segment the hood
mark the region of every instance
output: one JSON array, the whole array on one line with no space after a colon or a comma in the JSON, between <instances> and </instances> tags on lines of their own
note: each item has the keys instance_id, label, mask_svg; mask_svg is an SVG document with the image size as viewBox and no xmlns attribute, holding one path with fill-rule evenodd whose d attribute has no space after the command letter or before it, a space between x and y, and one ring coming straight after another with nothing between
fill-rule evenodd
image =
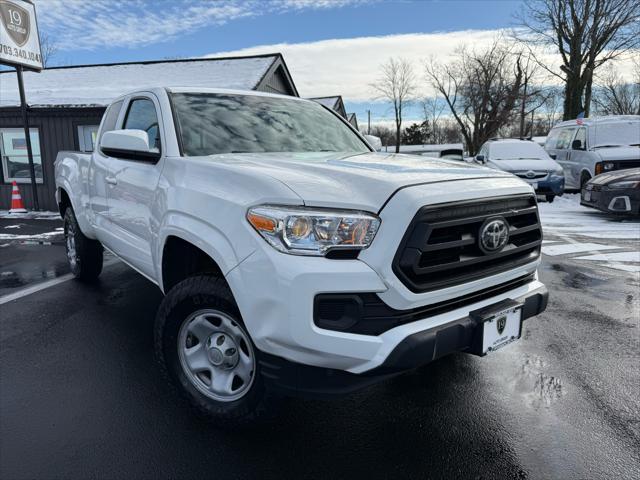
<instances>
[{"instance_id":1,"label":"hood","mask_svg":"<svg viewBox=\"0 0 640 480\"><path fill-rule=\"evenodd\" d=\"M498 169L508 172L514 172L534 170L537 171L553 171L561 169L561 167L557 162L550 158L542 158L540 159L522 159L524 160L512 159L490 160L490 163L494 164Z\"/></svg>"},{"instance_id":2,"label":"hood","mask_svg":"<svg viewBox=\"0 0 640 480\"><path fill-rule=\"evenodd\" d=\"M593 178L589 183L593 184L604 185L612 182L618 180L623 180L628 177L636 176L640 176L640 168L635 168L631 169L625 169L601 174Z\"/></svg>"},{"instance_id":3,"label":"hood","mask_svg":"<svg viewBox=\"0 0 640 480\"><path fill-rule=\"evenodd\" d=\"M596 148L594 152L598 154L602 160L617 160L640 159L640 147L634 146L627 146L623 147Z\"/></svg>"},{"instance_id":4,"label":"hood","mask_svg":"<svg viewBox=\"0 0 640 480\"><path fill-rule=\"evenodd\" d=\"M307 206L350 208L377 212L397 190L407 186L430 183L485 178L510 176L508 174L462 162L399 154L368 153L344 155L333 152L313 153L274 153L222 154L209 157L214 160L236 168L251 170L253 174L269 176L283 183L300 196Z\"/></svg>"}]
</instances>

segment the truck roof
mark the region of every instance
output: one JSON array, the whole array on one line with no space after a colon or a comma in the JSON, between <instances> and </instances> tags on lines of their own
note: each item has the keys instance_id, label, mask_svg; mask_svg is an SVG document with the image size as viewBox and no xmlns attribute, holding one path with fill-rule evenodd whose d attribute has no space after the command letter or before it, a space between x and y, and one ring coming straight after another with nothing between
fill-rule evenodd
<instances>
[{"instance_id":1,"label":"truck roof","mask_svg":"<svg viewBox=\"0 0 640 480\"><path fill-rule=\"evenodd\" d=\"M226 89L222 88L196 87L168 86L166 87L157 87L159 88L163 88L170 93L200 93L217 94L240 95L262 96L267 97L283 98L304 101L311 101L303 98L268 92L253 90Z\"/></svg>"},{"instance_id":2,"label":"truck roof","mask_svg":"<svg viewBox=\"0 0 640 480\"><path fill-rule=\"evenodd\" d=\"M600 125L610 123L615 123L633 121L640 121L640 115L612 115L608 116L585 118L581 121L584 126ZM577 125L577 121L578 120L574 119L561 122L554 126L553 129L557 128Z\"/></svg>"}]
</instances>

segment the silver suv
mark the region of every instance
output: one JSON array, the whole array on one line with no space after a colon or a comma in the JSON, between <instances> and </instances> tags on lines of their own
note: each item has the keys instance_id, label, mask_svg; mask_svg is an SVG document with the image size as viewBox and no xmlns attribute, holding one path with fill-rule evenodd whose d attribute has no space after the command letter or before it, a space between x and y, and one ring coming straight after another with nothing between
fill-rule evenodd
<instances>
[{"instance_id":1,"label":"silver suv","mask_svg":"<svg viewBox=\"0 0 640 480\"><path fill-rule=\"evenodd\" d=\"M640 115L622 115L566 121L558 124L550 131L545 144L545 151L563 167L565 176L566 189L579 189L587 183L592 177L609 171L640 167Z\"/></svg>"}]
</instances>

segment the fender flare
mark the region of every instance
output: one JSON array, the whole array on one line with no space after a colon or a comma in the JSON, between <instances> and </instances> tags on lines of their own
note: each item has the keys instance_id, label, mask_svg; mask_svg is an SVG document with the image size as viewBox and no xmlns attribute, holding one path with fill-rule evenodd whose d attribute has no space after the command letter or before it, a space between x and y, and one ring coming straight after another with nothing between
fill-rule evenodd
<instances>
[{"instance_id":1,"label":"fender flare","mask_svg":"<svg viewBox=\"0 0 640 480\"><path fill-rule=\"evenodd\" d=\"M217 264L224 276L244 259L238 257L232 244L222 232L214 226L207 223L197 218L176 212L169 212L163 219L160 226L157 244L153 250L155 253L156 277L161 288L164 293L164 280L162 276L162 267L164 248L168 238L173 236L190 243L204 252Z\"/></svg>"},{"instance_id":2,"label":"fender flare","mask_svg":"<svg viewBox=\"0 0 640 480\"><path fill-rule=\"evenodd\" d=\"M60 204L61 198L61 191L65 192L68 198L81 231L87 238L95 239L93 228L88 221L83 208L77 205L81 202L70 193L73 189L68 181L63 178L59 178L56 187L55 196L57 204Z\"/></svg>"},{"instance_id":3,"label":"fender flare","mask_svg":"<svg viewBox=\"0 0 640 480\"><path fill-rule=\"evenodd\" d=\"M578 187L581 188L582 186L581 184L583 175L586 174L589 178L590 179L594 178L595 175L594 174L595 172L592 173L587 167L582 167L580 171L580 175L578 180L579 184Z\"/></svg>"}]
</instances>

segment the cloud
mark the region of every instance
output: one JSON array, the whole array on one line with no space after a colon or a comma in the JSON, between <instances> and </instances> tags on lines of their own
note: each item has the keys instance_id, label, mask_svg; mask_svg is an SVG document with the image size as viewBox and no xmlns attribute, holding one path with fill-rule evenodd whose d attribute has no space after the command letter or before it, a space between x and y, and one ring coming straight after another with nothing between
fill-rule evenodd
<instances>
[{"instance_id":1,"label":"cloud","mask_svg":"<svg viewBox=\"0 0 640 480\"><path fill-rule=\"evenodd\" d=\"M370 3L375 0L225 0L195 2L188 0L158 0L152 3L141 0L37 0L39 26L48 32L61 50L72 50L120 47L133 48L158 43L166 42L209 26L221 25L241 18L306 10L323 10Z\"/></svg>"},{"instance_id":2,"label":"cloud","mask_svg":"<svg viewBox=\"0 0 640 480\"><path fill-rule=\"evenodd\" d=\"M429 94L429 89L422 77L424 60L434 55L441 61L448 61L462 42L478 46L489 45L500 31L494 30L470 30L464 31L433 33L422 33L326 40L308 43L289 44L285 43L252 47L238 50L207 55L211 57L219 56L255 54L274 52L282 53L302 96L325 96L339 94L351 101L362 101L371 100L375 95L370 85L378 75L378 67L390 57L400 56L410 61L421 84L423 94Z\"/></svg>"},{"instance_id":3,"label":"cloud","mask_svg":"<svg viewBox=\"0 0 640 480\"><path fill-rule=\"evenodd\" d=\"M305 97L326 96L340 94L347 100L355 103L369 102L376 97L370 85L379 76L379 66L390 57L403 57L411 62L420 85L420 96L426 97L435 94L424 77L424 62L432 56L441 62L447 62L453 57L457 48L463 44L471 47L480 49L489 45L499 36L508 33L504 30L466 30L462 31L406 34L325 40L308 43L289 44L285 43L259 46L207 55L208 57L279 52L283 54L300 94ZM628 58L615 64L625 78L632 79L633 62ZM539 51L538 56L544 59L547 65L559 65L558 56L547 52ZM550 78L544 82L557 84L558 79Z\"/></svg>"}]
</instances>

